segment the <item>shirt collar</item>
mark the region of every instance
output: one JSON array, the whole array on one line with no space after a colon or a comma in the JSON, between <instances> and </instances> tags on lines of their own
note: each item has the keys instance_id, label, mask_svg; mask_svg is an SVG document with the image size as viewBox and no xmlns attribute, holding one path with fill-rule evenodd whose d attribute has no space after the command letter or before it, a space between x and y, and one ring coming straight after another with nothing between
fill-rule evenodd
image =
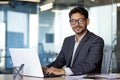
<instances>
[{"instance_id":1,"label":"shirt collar","mask_svg":"<svg viewBox=\"0 0 120 80\"><path fill-rule=\"evenodd\" d=\"M86 32L77 40L75 35L75 42L80 42L87 32Z\"/></svg>"}]
</instances>

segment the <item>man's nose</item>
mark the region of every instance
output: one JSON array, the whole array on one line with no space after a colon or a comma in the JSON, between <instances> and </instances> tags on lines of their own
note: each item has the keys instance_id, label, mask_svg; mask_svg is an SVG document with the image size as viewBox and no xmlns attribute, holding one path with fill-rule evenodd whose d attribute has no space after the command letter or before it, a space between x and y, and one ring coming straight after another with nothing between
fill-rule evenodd
<instances>
[{"instance_id":1,"label":"man's nose","mask_svg":"<svg viewBox=\"0 0 120 80\"><path fill-rule=\"evenodd\" d=\"M79 23L78 19L77 21L76 19L75 25L78 25Z\"/></svg>"}]
</instances>

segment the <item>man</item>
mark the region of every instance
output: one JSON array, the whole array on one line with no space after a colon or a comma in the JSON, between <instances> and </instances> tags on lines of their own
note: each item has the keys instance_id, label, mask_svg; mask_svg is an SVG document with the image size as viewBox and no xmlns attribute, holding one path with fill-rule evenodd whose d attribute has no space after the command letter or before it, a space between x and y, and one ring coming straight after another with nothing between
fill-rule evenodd
<instances>
[{"instance_id":1,"label":"man","mask_svg":"<svg viewBox=\"0 0 120 80\"><path fill-rule=\"evenodd\" d=\"M79 74L94 73L100 73L101 69L102 59L104 43L103 39L89 31L88 32L87 25L89 24L88 11L85 9L81 7L75 7L69 12L69 16L70 20L69 21L71 26L73 30L76 34L66 38L65 39L61 50L55 61L50 64L46 67L43 67L43 71L47 74L51 74L51 73L59 75L75 75Z\"/></svg>"}]
</instances>

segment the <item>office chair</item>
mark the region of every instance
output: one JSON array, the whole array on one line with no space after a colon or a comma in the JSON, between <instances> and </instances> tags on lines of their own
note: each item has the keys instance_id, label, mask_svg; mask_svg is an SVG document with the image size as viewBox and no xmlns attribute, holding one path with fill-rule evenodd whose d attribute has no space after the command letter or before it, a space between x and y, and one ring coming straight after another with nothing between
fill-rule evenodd
<instances>
[{"instance_id":1,"label":"office chair","mask_svg":"<svg viewBox=\"0 0 120 80\"><path fill-rule=\"evenodd\" d=\"M102 65L101 72L103 74L109 74L110 70L110 68L112 61L112 56L114 52L112 49L105 49L103 53Z\"/></svg>"},{"instance_id":2,"label":"office chair","mask_svg":"<svg viewBox=\"0 0 120 80\"><path fill-rule=\"evenodd\" d=\"M39 43L38 46L38 51L39 55L38 53L39 57L39 58L42 64L43 62L43 65L46 61L46 54L44 50L44 47L42 43Z\"/></svg>"}]
</instances>

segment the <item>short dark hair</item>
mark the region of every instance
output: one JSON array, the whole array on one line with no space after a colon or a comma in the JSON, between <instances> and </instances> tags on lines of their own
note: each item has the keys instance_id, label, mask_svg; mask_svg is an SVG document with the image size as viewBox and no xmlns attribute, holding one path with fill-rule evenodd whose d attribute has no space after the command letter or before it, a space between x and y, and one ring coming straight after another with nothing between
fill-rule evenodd
<instances>
[{"instance_id":1,"label":"short dark hair","mask_svg":"<svg viewBox=\"0 0 120 80\"><path fill-rule=\"evenodd\" d=\"M87 20L88 16L88 11L84 8L79 6L74 8L69 12L69 18L71 18L72 14L77 12L83 15L84 15L84 16Z\"/></svg>"}]
</instances>

